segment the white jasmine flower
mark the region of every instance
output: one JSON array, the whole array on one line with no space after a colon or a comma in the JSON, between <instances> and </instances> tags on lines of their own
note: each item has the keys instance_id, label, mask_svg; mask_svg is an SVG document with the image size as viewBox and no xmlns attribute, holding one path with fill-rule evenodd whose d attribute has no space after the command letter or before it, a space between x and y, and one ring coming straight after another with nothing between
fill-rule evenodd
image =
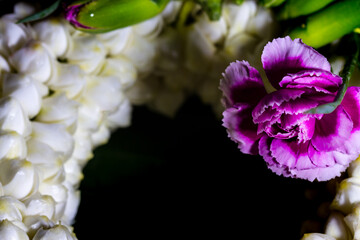
<instances>
[{"instance_id":1,"label":"white jasmine flower","mask_svg":"<svg viewBox=\"0 0 360 240\"><path fill-rule=\"evenodd\" d=\"M70 47L70 37L69 33L61 20L56 18L50 18L52 19L43 20L38 22L33 25L33 28L36 34L38 40L46 44L52 53L56 57L62 57L66 54Z\"/></svg>"},{"instance_id":2,"label":"white jasmine flower","mask_svg":"<svg viewBox=\"0 0 360 240\"><path fill-rule=\"evenodd\" d=\"M54 227L50 228L40 228L35 235L32 240L76 240L77 238L72 234L70 232L65 226L61 225L55 225Z\"/></svg>"},{"instance_id":3,"label":"white jasmine flower","mask_svg":"<svg viewBox=\"0 0 360 240\"><path fill-rule=\"evenodd\" d=\"M71 135L67 131L65 126L60 124L54 124L42 123L33 121L32 123L33 131L31 135L33 139L37 140L43 143L48 145L50 147L55 151L62 153L63 155L67 157L71 155L73 150L74 141Z\"/></svg>"},{"instance_id":4,"label":"white jasmine flower","mask_svg":"<svg viewBox=\"0 0 360 240\"><path fill-rule=\"evenodd\" d=\"M73 41L73 45L71 50L67 53L65 57L66 57L69 63L78 65L85 73L90 74L95 73L100 70L106 55L106 50L104 45L95 38L95 36L89 35L82 35L78 35L72 36Z\"/></svg>"},{"instance_id":5,"label":"white jasmine flower","mask_svg":"<svg viewBox=\"0 0 360 240\"><path fill-rule=\"evenodd\" d=\"M106 125L105 124L101 124L96 132L92 133L91 136L91 140L93 147L95 147L106 144L110 137L110 131Z\"/></svg>"},{"instance_id":6,"label":"white jasmine flower","mask_svg":"<svg viewBox=\"0 0 360 240\"><path fill-rule=\"evenodd\" d=\"M46 143L37 140L33 138L27 141L28 154L27 160L35 164L40 176L41 181L46 180L59 180L55 183L61 183L63 179L59 176L65 174L64 172L63 165L65 161L65 156L60 152L55 150L50 146Z\"/></svg>"},{"instance_id":7,"label":"white jasmine flower","mask_svg":"<svg viewBox=\"0 0 360 240\"><path fill-rule=\"evenodd\" d=\"M353 236L353 238L348 238L351 239L359 239L360 237L360 206L357 204L354 208L351 214L347 215L344 219L348 226L351 232L351 236Z\"/></svg>"},{"instance_id":8,"label":"white jasmine flower","mask_svg":"<svg viewBox=\"0 0 360 240\"><path fill-rule=\"evenodd\" d=\"M115 129L119 127L126 127L130 125L131 121L131 119L132 107L130 102L129 99L125 98L114 112L109 113L106 118L106 125L111 129Z\"/></svg>"},{"instance_id":9,"label":"white jasmine flower","mask_svg":"<svg viewBox=\"0 0 360 240\"><path fill-rule=\"evenodd\" d=\"M72 157L64 164L64 168L66 175L66 180L65 184L69 184L72 186L77 187L82 179L83 179L82 166L78 165L80 164L78 160L74 157ZM70 186L68 187L69 189L70 187Z\"/></svg>"},{"instance_id":10,"label":"white jasmine flower","mask_svg":"<svg viewBox=\"0 0 360 240\"><path fill-rule=\"evenodd\" d=\"M99 106L90 102L86 102L86 104L84 104L84 100L81 105L79 107L78 124L78 128L81 128L86 131L94 132L98 129L100 125L103 120L104 113L101 110ZM88 138L87 141L89 141Z\"/></svg>"},{"instance_id":11,"label":"white jasmine flower","mask_svg":"<svg viewBox=\"0 0 360 240\"><path fill-rule=\"evenodd\" d=\"M338 212L334 212L329 216L325 231L325 234L330 236L338 240L346 240L351 239L351 234L344 220L344 216L340 213Z\"/></svg>"},{"instance_id":12,"label":"white jasmine flower","mask_svg":"<svg viewBox=\"0 0 360 240\"><path fill-rule=\"evenodd\" d=\"M25 206L23 203L16 199L12 197L8 196L3 196L1 197L0 198L0 221L7 219L7 220L11 221L15 221L22 222L22 215L25 210Z\"/></svg>"},{"instance_id":13,"label":"white jasmine flower","mask_svg":"<svg viewBox=\"0 0 360 240\"><path fill-rule=\"evenodd\" d=\"M35 13L35 8L31 5L27 3L23 2L20 2L14 5L14 14L20 19Z\"/></svg>"},{"instance_id":14,"label":"white jasmine flower","mask_svg":"<svg viewBox=\"0 0 360 240\"><path fill-rule=\"evenodd\" d=\"M55 211L53 219L61 219L64 213L65 209L67 203L66 203L68 196L68 191L66 187L62 184L55 184L52 182L42 181L40 184L39 189L39 193L43 195L47 195L52 197L55 202Z\"/></svg>"},{"instance_id":15,"label":"white jasmine flower","mask_svg":"<svg viewBox=\"0 0 360 240\"><path fill-rule=\"evenodd\" d=\"M6 16L3 16L0 21L0 31L1 35L0 36L0 53L5 56L7 56L22 47L28 40L30 36L28 29L22 24L16 24L15 21L16 20L6 19Z\"/></svg>"},{"instance_id":16,"label":"white jasmine flower","mask_svg":"<svg viewBox=\"0 0 360 240\"><path fill-rule=\"evenodd\" d=\"M332 203L332 207L346 214L351 213L352 210L355 204L360 202L360 178L351 177L344 180L340 183L337 193Z\"/></svg>"},{"instance_id":17,"label":"white jasmine flower","mask_svg":"<svg viewBox=\"0 0 360 240\"><path fill-rule=\"evenodd\" d=\"M57 64L56 67L54 76L48 84L50 88L54 91L60 92L64 92L68 98L73 99L77 98L82 92L86 84L85 73L81 70L79 66L71 64Z\"/></svg>"},{"instance_id":18,"label":"white jasmine flower","mask_svg":"<svg viewBox=\"0 0 360 240\"><path fill-rule=\"evenodd\" d=\"M99 75L102 76L109 77L111 76L116 77L121 84L121 89L125 90L134 84L137 78L137 71L133 64L130 60L125 57L121 55L117 55L119 56L108 58L106 59L103 66L102 70Z\"/></svg>"},{"instance_id":19,"label":"white jasmine flower","mask_svg":"<svg viewBox=\"0 0 360 240\"><path fill-rule=\"evenodd\" d=\"M134 29L135 33L141 36L146 37L149 39L153 39L157 37L163 28L164 23L162 18L161 15L157 15L157 16L140 23L133 26L133 31Z\"/></svg>"},{"instance_id":20,"label":"white jasmine flower","mask_svg":"<svg viewBox=\"0 0 360 240\"><path fill-rule=\"evenodd\" d=\"M56 93L52 95L43 99L42 107L39 113L36 117L36 121L47 123L60 123L64 125L69 129L73 129L72 133L76 127L78 107L79 103L75 101L70 99L63 93Z\"/></svg>"},{"instance_id":21,"label":"white jasmine flower","mask_svg":"<svg viewBox=\"0 0 360 240\"><path fill-rule=\"evenodd\" d=\"M92 142L88 140L91 139L91 132L88 130L81 127L78 127L74 135L74 143L75 141L74 150L72 157L76 158L80 165L81 164L85 164L89 159L93 157L92 144Z\"/></svg>"},{"instance_id":22,"label":"white jasmine flower","mask_svg":"<svg viewBox=\"0 0 360 240\"><path fill-rule=\"evenodd\" d=\"M10 62L17 72L25 74L30 77L38 81L43 83L49 80L53 71L54 66L53 59L48 51L45 46L41 42L35 41L30 41L26 46L20 49L10 56Z\"/></svg>"},{"instance_id":23,"label":"white jasmine flower","mask_svg":"<svg viewBox=\"0 0 360 240\"><path fill-rule=\"evenodd\" d=\"M130 27L125 27L127 28L123 28L112 31L106 33L98 34L96 36L104 45L109 55L113 56L117 55L121 53L123 49L125 49L128 43L132 39L133 35L133 29Z\"/></svg>"},{"instance_id":24,"label":"white jasmine flower","mask_svg":"<svg viewBox=\"0 0 360 240\"><path fill-rule=\"evenodd\" d=\"M31 162L24 160L13 159L11 160L4 160L0 161L0 180L3 186L4 194L12 196L18 199L23 199L31 195L37 191L39 182L38 176L36 170Z\"/></svg>"},{"instance_id":25,"label":"white jasmine flower","mask_svg":"<svg viewBox=\"0 0 360 240\"><path fill-rule=\"evenodd\" d=\"M25 216L23 221L27 228L27 233L30 238L33 239L33 237L39 229L47 229L51 228L55 226L55 223L50 220L46 216L36 215L32 215L28 216Z\"/></svg>"},{"instance_id":26,"label":"white jasmine flower","mask_svg":"<svg viewBox=\"0 0 360 240\"><path fill-rule=\"evenodd\" d=\"M14 132L22 136L27 136L30 134L31 130L31 125L27 115L26 116L21 106L17 100L13 98L9 97L5 97L5 98L0 99L0 131L1 133L10 132Z\"/></svg>"},{"instance_id":27,"label":"white jasmine flower","mask_svg":"<svg viewBox=\"0 0 360 240\"><path fill-rule=\"evenodd\" d=\"M14 159L18 158L19 159L23 159L26 157L27 153L27 149L25 139L20 135L14 132L10 132L10 133L0 135L0 159Z\"/></svg>"},{"instance_id":28,"label":"white jasmine flower","mask_svg":"<svg viewBox=\"0 0 360 240\"><path fill-rule=\"evenodd\" d=\"M114 111L123 99L124 97L121 91L121 85L119 81L118 81L116 77L103 77L96 76L88 78L86 87L83 98L79 101L85 105L96 105L100 110L104 112L108 111L109 112Z\"/></svg>"},{"instance_id":29,"label":"white jasmine flower","mask_svg":"<svg viewBox=\"0 0 360 240\"><path fill-rule=\"evenodd\" d=\"M49 219L53 219L54 218L55 210L55 202L53 198L51 196L47 195L42 195L38 193L37 193L23 201L25 208L23 211L25 216L43 216Z\"/></svg>"},{"instance_id":30,"label":"white jasmine flower","mask_svg":"<svg viewBox=\"0 0 360 240\"><path fill-rule=\"evenodd\" d=\"M10 96L16 99L21 105L23 110L28 117L32 118L37 115L40 110L41 106L41 96L38 87L33 79L25 75L19 74L7 73L4 77L2 84L3 84L2 88L3 96Z\"/></svg>"},{"instance_id":31,"label":"white jasmine flower","mask_svg":"<svg viewBox=\"0 0 360 240\"><path fill-rule=\"evenodd\" d=\"M5 220L0 221L0 239L13 240L29 240L29 238L25 231L20 228L10 221L5 219Z\"/></svg>"},{"instance_id":32,"label":"white jasmine flower","mask_svg":"<svg viewBox=\"0 0 360 240\"><path fill-rule=\"evenodd\" d=\"M74 221L80 202L80 191L78 190L74 190L74 189L71 185L68 189L68 196L65 207L64 212L61 219L62 223L67 224L65 225L70 225L74 223Z\"/></svg>"},{"instance_id":33,"label":"white jasmine flower","mask_svg":"<svg viewBox=\"0 0 360 240\"><path fill-rule=\"evenodd\" d=\"M131 61L140 73L147 73L152 70L153 67L155 63L154 60L156 56L156 50L154 46L154 40L147 39L143 37L138 35L134 35L134 36L127 46L122 52L122 54L126 56L127 58L131 60Z\"/></svg>"}]
</instances>

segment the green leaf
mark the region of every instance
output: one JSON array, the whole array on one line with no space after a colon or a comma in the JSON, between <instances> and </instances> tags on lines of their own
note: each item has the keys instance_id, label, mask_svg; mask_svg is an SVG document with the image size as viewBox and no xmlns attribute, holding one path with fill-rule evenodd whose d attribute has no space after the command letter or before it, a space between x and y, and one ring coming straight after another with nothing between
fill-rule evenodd
<instances>
[{"instance_id":1,"label":"green leaf","mask_svg":"<svg viewBox=\"0 0 360 240\"><path fill-rule=\"evenodd\" d=\"M357 64L359 64L358 60L359 58L360 45L359 36L356 34L354 34L354 38L356 46L356 50L354 54L348 59L341 74L341 76L343 80L343 82L334 102L329 103L321 105L306 112L306 113L315 114L328 114L334 111L341 103L345 95L347 89L353 72Z\"/></svg>"},{"instance_id":2,"label":"green leaf","mask_svg":"<svg viewBox=\"0 0 360 240\"><path fill-rule=\"evenodd\" d=\"M35 21L40 20L49 16L57 10L60 4L61 0L56 0L54 3L47 8L39 12L24 18L18 21L17 23L23 23Z\"/></svg>"},{"instance_id":3,"label":"green leaf","mask_svg":"<svg viewBox=\"0 0 360 240\"><path fill-rule=\"evenodd\" d=\"M289 33L291 38L301 38L304 43L315 48L321 47L350 33L360 26L360 0L345 0L343 1L335 2L335 3L315 13L307 18L306 23L296 28Z\"/></svg>"},{"instance_id":4,"label":"green leaf","mask_svg":"<svg viewBox=\"0 0 360 240\"><path fill-rule=\"evenodd\" d=\"M262 0L261 2L264 6L268 8L272 7L276 7L280 5L286 1L287 0Z\"/></svg>"},{"instance_id":5,"label":"green leaf","mask_svg":"<svg viewBox=\"0 0 360 240\"><path fill-rule=\"evenodd\" d=\"M169 1L170 0L97 0L93 0L81 7L77 16L76 19L81 25L88 26L90 29L77 28L80 30L92 33L102 33L136 24L155 16L163 10Z\"/></svg>"},{"instance_id":6,"label":"green leaf","mask_svg":"<svg viewBox=\"0 0 360 240\"><path fill-rule=\"evenodd\" d=\"M317 1L311 0L287 0L285 4L282 6L280 11L278 15L279 19L284 19L295 18L301 16L308 15L317 11L323 8L335 0L315 0ZM267 0L264 2L268 2L279 1L279 0Z\"/></svg>"}]
</instances>

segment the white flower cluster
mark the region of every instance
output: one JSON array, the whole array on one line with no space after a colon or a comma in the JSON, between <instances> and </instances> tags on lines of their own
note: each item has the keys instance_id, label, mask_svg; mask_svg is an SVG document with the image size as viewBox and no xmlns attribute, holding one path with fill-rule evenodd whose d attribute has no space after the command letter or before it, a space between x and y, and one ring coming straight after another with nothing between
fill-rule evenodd
<instances>
[{"instance_id":1,"label":"white flower cluster","mask_svg":"<svg viewBox=\"0 0 360 240\"><path fill-rule=\"evenodd\" d=\"M169 116L173 116L186 98L190 95L198 95L204 103L211 105L216 113L220 114L223 110L220 100L222 94L218 89L219 80L223 71L229 63L237 59L245 59L258 69L262 69L260 58L264 45L275 36L276 26L275 21L270 11L260 6L254 1L246 1L240 5L224 2L222 13L220 21L210 21L206 13L201 11L195 6L189 16L191 23L180 23L176 27L166 26L163 32L158 38L157 42L158 56L154 69L150 75L139 79L134 86L135 94L129 95L133 103L147 103L152 109ZM183 14L181 8L179 15Z\"/></svg>"},{"instance_id":2,"label":"white flower cluster","mask_svg":"<svg viewBox=\"0 0 360 240\"><path fill-rule=\"evenodd\" d=\"M126 93L138 77L151 71L155 54L154 42L167 17L160 16L138 25L104 34L95 35L82 33L75 30L60 18L53 18L30 24L16 24L17 20L34 12L33 8L25 3L15 4L14 13L2 16L0 20L0 142L0 239L66 240L77 239L71 227L80 201L79 184L82 178L82 170L87 161L91 158L93 149L109 139L111 131L119 127L124 127L130 125L131 105Z\"/></svg>"},{"instance_id":3,"label":"white flower cluster","mask_svg":"<svg viewBox=\"0 0 360 240\"><path fill-rule=\"evenodd\" d=\"M330 207L331 207L332 211L328 219L325 230L325 233L313 233L305 234L302 240L347 240L360 239L360 157L351 163L348 169L348 178L341 181L338 187L337 193Z\"/></svg>"}]
</instances>

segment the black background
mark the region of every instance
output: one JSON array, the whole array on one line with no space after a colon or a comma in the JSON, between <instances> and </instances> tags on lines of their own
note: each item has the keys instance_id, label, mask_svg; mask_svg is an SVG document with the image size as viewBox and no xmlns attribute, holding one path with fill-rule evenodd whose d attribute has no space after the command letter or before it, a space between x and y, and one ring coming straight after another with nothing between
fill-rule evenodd
<instances>
[{"instance_id":1,"label":"black background","mask_svg":"<svg viewBox=\"0 0 360 240\"><path fill-rule=\"evenodd\" d=\"M309 182L302 180L279 177L270 171L261 157L245 155L238 150L236 144L228 138L225 128L221 126L221 121L214 116L210 107L203 105L198 98L193 97L185 103L175 118L171 119L150 111L145 107L135 107L133 114L133 119L131 127L118 130L113 134L109 143L95 150L95 158L90 161L84 170L85 177L80 187L82 199L75 225L75 231L79 239L93 239L106 237L132 239L140 236L171 239L181 237L185 238L196 237L212 237L238 239L248 238L255 239L300 239L303 232L322 231L322 225L326 220L326 214L317 214L320 203L332 200L332 196L329 190L329 183Z\"/></svg>"}]
</instances>

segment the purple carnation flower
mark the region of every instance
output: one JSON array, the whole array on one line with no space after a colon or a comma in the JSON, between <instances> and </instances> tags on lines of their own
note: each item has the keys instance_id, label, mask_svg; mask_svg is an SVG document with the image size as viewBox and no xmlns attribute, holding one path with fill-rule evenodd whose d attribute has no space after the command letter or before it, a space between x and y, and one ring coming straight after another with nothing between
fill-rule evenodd
<instances>
[{"instance_id":1,"label":"purple carnation flower","mask_svg":"<svg viewBox=\"0 0 360 240\"><path fill-rule=\"evenodd\" d=\"M226 108L223 114L223 124L227 129L230 138L237 143L241 151L248 154L260 154L265 160L269 168L278 175L313 180L325 181L337 176L347 168L350 162L356 159L360 153L360 87L349 87L341 104L331 114L308 114L307 111L320 105L334 101L342 81L341 77L331 73L331 67L327 59L312 48L306 45L299 39L291 40L290 37L276 39L266 45L261 58L265 72L270 82L277 90L268 94L265 89L259 72L245 61L237 61L230 64L226 69L220 84L220 88L223 92L223 102Z\"/></svg>"}]
</instances>

